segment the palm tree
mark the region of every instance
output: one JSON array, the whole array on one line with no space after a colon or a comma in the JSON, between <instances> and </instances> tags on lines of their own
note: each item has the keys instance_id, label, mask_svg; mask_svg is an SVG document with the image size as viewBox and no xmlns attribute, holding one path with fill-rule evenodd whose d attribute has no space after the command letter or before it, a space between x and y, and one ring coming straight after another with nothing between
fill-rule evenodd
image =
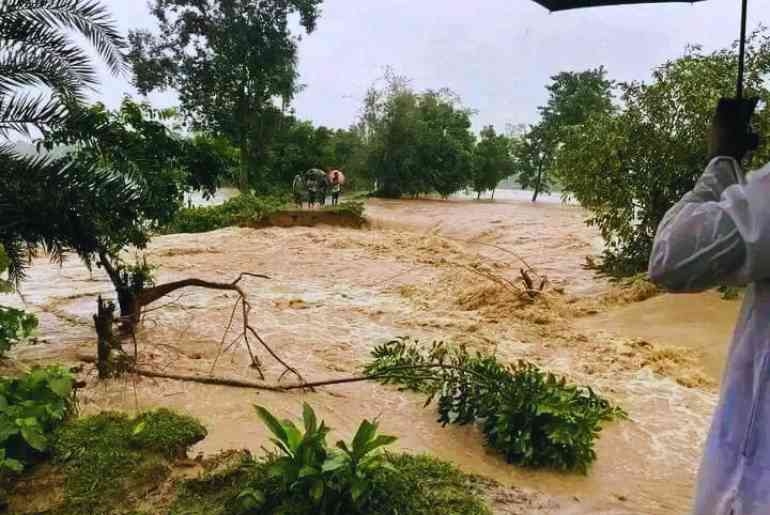
<instances>
[{"instance_id":1,"label":"palm tree","mask_svg":"<svg viewBox=\"0 0 770 515\"><path fill-rule=\"evenodd\" d=\"M14 135L30 137L42 135L70 118L83 103L87 91L98 86L97 74L92 59L69 35L76 32L86 38L115 75L122 74L126 67L124 55L125 43L107 9L98 0L0 0L0 138L7 140ZM63 159L56 160L45 157L24 157L15 153L12 144L0 144L0 244L8 254L10 277L17 282L22 278L25 259L34 248L42 247L56 257L71 248L87 259L97 245L82 227L89 210L77 208L94 191L105 188L116 195L116 201L128 200L133 194L127 184L108 172L98 171L93 167Z\"/></svg>"}]
</instances>

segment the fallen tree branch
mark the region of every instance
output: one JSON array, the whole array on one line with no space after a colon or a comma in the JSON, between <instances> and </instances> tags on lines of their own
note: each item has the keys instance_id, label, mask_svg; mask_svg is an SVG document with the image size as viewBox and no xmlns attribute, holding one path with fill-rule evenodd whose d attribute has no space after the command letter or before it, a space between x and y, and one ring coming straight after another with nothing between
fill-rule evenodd
<instances>
[{"instance_id":1,"label":"fallen tree branch","mask_svg":"<svg viewBox=\"0 0 770 515\"><path fill-rule=\"evenodd\" d=\"M157 372L149 370L135 368L131 371L140 376L155 378L159 378L213 385L218 385L278 392L282 392L286 390L281 387L254 382L234 379L214 377L175 374L169 373Z\"/></svg>"}]
</instances>

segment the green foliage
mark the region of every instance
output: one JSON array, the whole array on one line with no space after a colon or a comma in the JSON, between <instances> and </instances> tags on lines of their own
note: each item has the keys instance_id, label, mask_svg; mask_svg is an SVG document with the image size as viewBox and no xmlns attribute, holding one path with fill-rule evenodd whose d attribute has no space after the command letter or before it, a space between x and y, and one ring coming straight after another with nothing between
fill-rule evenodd
<instances>
[{"instance_id":1,"label":"green foliage","mask_svg":"<svg viewBox=\"0 0 770 515\"><path fill-rule=\"evenodd\" d=\"M285 196L259 197L249 194L241 194L219 205L213 206L184 208L179 210L175 217L162 231L168 234L173 233L193 233L206 232L230 226L246 226L258 224L271 215L287 208L289 199Z\"/></svg>"},{"instance_id":2,"label":"green foliage","mask_svg":"<svg viewBox=\"0 0 770 515\"><path fill-rule=\"evenodd\" d=\"M328 206L324 208L324 211L333 212L342 215L348 216L353 219L360 220L364 219L365 205L363 202L354 200L347 200L335 206Z\"/></svg>"},{"instance_id":3,"label":"green foliage","mask_svg":"<svg viewBox=\"0 0 770 515\"><path fill-rule=\"evenodd\" d=\"M31 335L38 325L38 321L36 317L21 310L10 308L0 305L0 358L13 346ZM0 245L0 293L8 293L13 291L13 284L1 277L7 270L10 262L3 246Z\"/></svg>"},{"instance_id":4,"label":"green foliage","mask_svg":"<svg viewBox=\"0 0 770 515\"><path fill-rule=\"evenodd\" d=\"M0 135L6 140L12 139L15 133L30 136L37 130L45 133L67 120L88 89L97 84L97 75L91 57L71 36L84 35L115 74L123 69L122 51L124 44L114 21L100 1L87 0L6 0L0 6L0 30L5 50L0 57ZM9 259L8 266L12 282L17 282L22 278L24 261L28 249L40 246L59 254L68 238L60 238L61 232L71 233L69 223L77 205L69 202L72 193L84 185L74 184L79 176L66 162L34 157L22 157L14 153L10 144L0 144L0 241ZM96 173L89 179L91 189L102 187L111 178Z\"/></svg>"},{"instance_id":5,"label":"green foliage","mask_svg":"<svg viewBox=\"0 0 770 515\"><path fill-rule=\"evenodd\" d=\"M21 342L33 334L38 325L38 320L36 316L17 309L0 306L0 358L14 345Z\"/></svg>"},{"instance_id":6,"label":"green foliage","mask_svg":"<svg viewBox=\"0 0 770 515\"><path fill-rule=\"evenodd\" d=\"M385 453L383 457L388 466L380 468L373 476L372 493L364 514L373 515L490 515L482 497L482 482L476 478L464 474L452 465L432 457ZM179 490L177 499L169 512L173 515L240 515L244 513L242 502L256 492L275 492L279 483L269 474L272 458L258 461L246 456L229 466L182 484ZM261 510L255 507L249 512L267 515L286 513L292 515L318 514L297 496L293 495L283 501L282 512L264 506ZM356 512L341 512L347 515L355 515Z\"/></svg>"},{"instance_id":7,"label":"green foliage","mask_svg":"<svg viewBox=\"0 0 770 515\"><path fill-rule=\"evenodd\" d=\"M150 488L155 488L168 474L165 458L177 457L184 454L187 448L206 437L206 430L194 419L162 409L157 411L142 414L133 419L122 413L107 412L68 423L58 431L54 445L54 458L64 467L65 479L64 501L58 513L77 514L101 514L112 513L118 507L125 506L125 501L132 493L132 489L148 483Z\"/></svg>"},{"instance_id":8,"label":"green foliage","mask_svg":"<svg viewBox=\"0 0 770 515\"><path fill-rule=\"evenodd\" d=\"M242 168L237 181L243 192L249 187L250 174L260 176L265 172L257 168L265 160L269 145L283 118L281 110L273 102L280 97L286 107L299 88L297 77L297 39L291 31L293 15L298 15L300 24L308 34L313 31L320 13L321 0L265 0L258 2L247 0L217 0L206 2L195 0L153 0L150 10L159 22L159 37L146 30L130 31L129 36L131 47L129 59L133 67L136 85L141 93L172 88L179 91L182 111L193 123L195 129L225 136L238 146Z\"/></svg>"},{"instance_id":9,"label":"green foliage","mask_svg":"<svg viewBox=\"0 0 770 515\"><path fill-rule=\"evenodd\" d=\"M60 367L37 368L18 378L0 378L0 474L10 472L21 472L24 467L40 457L49 450L52 432L65 421L72 412L74 405L73 383L74 379L70 372Z\"/></svg>"},{"instance_id":10,"label":"green foliage","mask_svg":"<svg viewBox=\"0 0 770 515\"><path fill-rule=\"evenodd\" d=\"M545 87L549 92L549 99L546 105L539 107L541 118L540 122L530 128L514 145L519 184L526 189L533 189L533 203L541 192L549 192L556 171L554 167L559 158L561 147L570 133L580 131L582 126L591 115L613 112L612 96L611 92L613 83L606 78L606 70L602 67L581 72L563 72L551 77L551 84Z\"/></svg>"},{"instance_id":11,"label":"green foliage","mask_svg":"<svg viewBox=\"0 0 770 515\"><path fill-rule=\"evenodd\" d=\"M480 196L484 191L491 190L493 194L499 182L514 173L514 165L511 152L511 141L504 135L498 135L493 126L487 126L481 132L481 138L474 149L472 183L473 189Z\"/></svg>"},{"instance_id":12,"label":"green foliage","mask_svg":"<svg viewBox=\"0 0 770 515\"><path fill-rule=\"evenodd\" d=\"M570 131L565 138L556 167L565 187L591 214L588 223L599 228L606 244L602 271L617 276L632 275L645 269L658 223L669 208L693 187L708 162L707 136L712 115L719 98L734 96L734 76L737 60L735 47L705 53L698 47L689 47L683 56L657 67L648 83L622 83L617 86L621 105L618 111L594 113L579 130ZM746 96L758 96L766 104L770 98L770 90L765 79L770 69L770 42L766 30L752 34L747 43L747 53L752 56L746 67ZM747 164L748 168L767 162L770 157L770 145L763 143ZM759 132L770 130L770 111L765 109L754 118Z\"/></svg>"},{"instance_id":13,"label":"green foliage","mask_svg":"<svg viewBox=\"0 0 770 515\"><path fill-rule=\"evenodd\" d=\"M365 104L360 129L366 135L368 148L368 165L371 175L377 183L380 195L389 197L412 196L434 192L446 197L466 186L469 180L475 138L470 129L470 111L462 106L457 96L448 90L430 91L419 94L411 90L406 79L390 74L386 76L387 86L384 90L370 89Z\"/></svg>"},{"instance_id":14,"label":"green foliage","mask_svg":"<svg viewBox=\"0 0 770 515\"><path fill-rule=\"evenodd\" d=\"M314 513L319 515L368 513L367 508L374 489L374 479L376 474L390 467L380 449L395 442L395 437L377 434L378 423L364 420L360 425L351 443L337 442L335 450L327 447L326 436L330 430L323 421L319 422L311 407L305 403L303 410L303 420L304 432L289 420L278 421L266 408L256 406L257 414L274 436L272 442L277 446L280 455L269 463L269 475L277 479L277 490L264 491L254 487L245 489L239 494L238 499L246 513L256 510L271 513L286 513L291 505L292 513ZM306 511L297 511L297 506L304 506Z\"/></svg>"},{"instance_id":15,"label":"green foliage","mask_svg":"<svg viewBox=\"0 0 770 515\"><path fill-rule=\"evenodd\" d=\"M526 362L506 366L498 362L494 356L469 354L464 348L452 349L441 343L434 344L430 350L425 350L403 338L375 348L372 354L374 359L365 369L366 374L387 384L392 383L427 394L429 404L436 396L440 422L460 424L478 423L486 437L487 445L501 453L509 463L534 467L546 467L585 473L596 457L593 447L602 423L625 416L624 412L593 392L589 387L577 387Z\"/></svg>"},{"instance_id":16,"label":"green foliage","mask_svg":"<svg viewBox=\"0 0 770 515\"><path fill-rule=\"evenodd\" d=\"M744 289L740 287L730 286L720 286L718 289L720 296L723 300L736 300L740 298L744 290Z\"/></svg>"},{"instance_id":17,"label":"green foliage","mask_svg":"<svg viewBox=\"0 0 770 515\"><path fill-rule=\"evenodd\" d=\"M451 464L426 455L414 456L406 454L395 454L387 453L386 457L392 468L381 472L374 479L373 493L370 501L371 511L366 513L373 515L442 515L446 514L461 515L492 515L482 498L482 485L479 479L465 474Z\"/></svg>"}]
</instances>

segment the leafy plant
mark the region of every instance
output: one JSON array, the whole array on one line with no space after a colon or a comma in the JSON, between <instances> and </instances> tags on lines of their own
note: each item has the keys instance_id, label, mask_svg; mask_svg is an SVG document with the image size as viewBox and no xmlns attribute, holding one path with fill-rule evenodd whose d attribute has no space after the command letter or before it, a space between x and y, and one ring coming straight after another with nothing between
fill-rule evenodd
<instances>
[{"instance_id":1,"label":"leafy plant","mask_svg":"<svg viewBox=\"0 0 770 515\"><path fill-rule=\"evenodd\" d=\"M426 407L436 397L440 422L445 425L478 423L485 435L487 445L501 453L509 463L534 467L546 467L585 473L596 457L593 446L602 423L626 416L622 409L613 406L590 388L567 384L566 380L544 372L534 365L523 361L506 367L490 355L470 355L464 347L452 348L437 342L427 351L406 339L399 339L378 347L372 353L373 361L365 367L365 374L386 384L398 384L407 389L427 394Z\"/></svg>"},{"instance_id":2,"label":"leafy plant","mask_svg":"<svg viewBox=\"0 0 770 515\"><path fill-rule=\"evenodd\" d=\"M258 415L274 436L273 440L279 451L279 456L269 464L270 475L278 481L277 491L267 492L253 488L243 489L238 498L245 513L258 508L269 513L282 513L282 504L287 503L297 504L298 500L308 506L308 511L319 515L368 513L366 508L373 490L375 475L391 467L380 450L394 442L396 437L378 434L378 424L364 419L350 444L338 441L335 449L327 447L326 438L330 430L323 421L318 422L316 415L310 406L305 404L303 408L304 433L290 420L279 421L265 408L256 405Z\"/></svg>"},{"instance_id":3,"label":"leafy plant","mask_svg":"<svg viewBox=\"0 0 770 515\"><path fill-rule=\"evenodd\" d=\"M37 317L24 311L6 307L0 305L0 357L14 345L31 336L38 325L38 321Z\"/></svg>"},{"instance_id":4,"label":"leafy plant","mask_svg":"<svg viewBox=\"0 0 770 515\"><path fill-rule=\"evenodd\" d=\"M35 316L24 311L11 308L0 305L0 357L13 346L31 335L38 325L38 321ZM7 269L9 264L9 260L2 245L0 245L0 274L3 274ZM8 293L14 290L12 282L0 278L0 293Z\"/></svg>"},{"instance_id":5,"label":"leafy plant","mask_svg":"<svg viewBox=\"0 0 770 515\"><path fill-rule=\"evenodd\" d=\"M51 434L72 413L74 406L73 386L74 378L68 370L60 367L49 367L34 369L20 378L0 378L0 471L21 472L24 466L47 451L51 443Z\"/></svg>"}]
</instances>

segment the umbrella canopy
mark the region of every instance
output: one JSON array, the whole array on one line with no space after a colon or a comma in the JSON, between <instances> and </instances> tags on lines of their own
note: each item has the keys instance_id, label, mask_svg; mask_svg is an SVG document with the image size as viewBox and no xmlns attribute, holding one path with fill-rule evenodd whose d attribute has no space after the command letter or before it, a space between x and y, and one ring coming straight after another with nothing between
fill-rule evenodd
<instances>
[{"instance_id":1,"label":"umbrella canopy","mask_svg":"<svg viewBox=\"0 0 770 515\"><path fill-rule=\"evenodd\" d=\"M315 168L312 168L305 173L306 177L311 178L315 180L319 180L326 177L327 174L323 170Z\"/></svg>"},{"instance_id":2,"label":"umbrella canopy","mask_svg":"<svg viewBox=\"0 0 770 515\"><path fill-rule=\"evenodd\" d=\"M602 6L635 4L650 3L670 3L674 2L683 3L689 3L698 2L704 0L533 0L537 3L551 11L559 11L571 9Z\"/></svg>"},{"instance_id":3,"label":"umbrella canopy","mask_svg":"<svg viewBox=\"0 0 770 515\"><path fill-rule=\"evenodd\" d=\"M329 180L333 185L335 181L335 176L336 178L338 183L341 185L345 183L345 178L344 173L338 170L333 170L329 172L328 177Z\"/></svg>"},{"instance_id":4,"label":"umbrella canopy","mask_svg":"<svg viewBox=\"0 0 770 515\"><path fill-rule=\"evenodd\" d=\"M686 2L691 3L698 2L704 0L533 0L551 11L559 11L571 9L604 6L637 4ZM738 80L737 78L736 97L740 100L743 96L743 80L745 53L746 25L747 9L747 0L741 0L742 5L739 47Z\"/></svg>"}]
</instances>

